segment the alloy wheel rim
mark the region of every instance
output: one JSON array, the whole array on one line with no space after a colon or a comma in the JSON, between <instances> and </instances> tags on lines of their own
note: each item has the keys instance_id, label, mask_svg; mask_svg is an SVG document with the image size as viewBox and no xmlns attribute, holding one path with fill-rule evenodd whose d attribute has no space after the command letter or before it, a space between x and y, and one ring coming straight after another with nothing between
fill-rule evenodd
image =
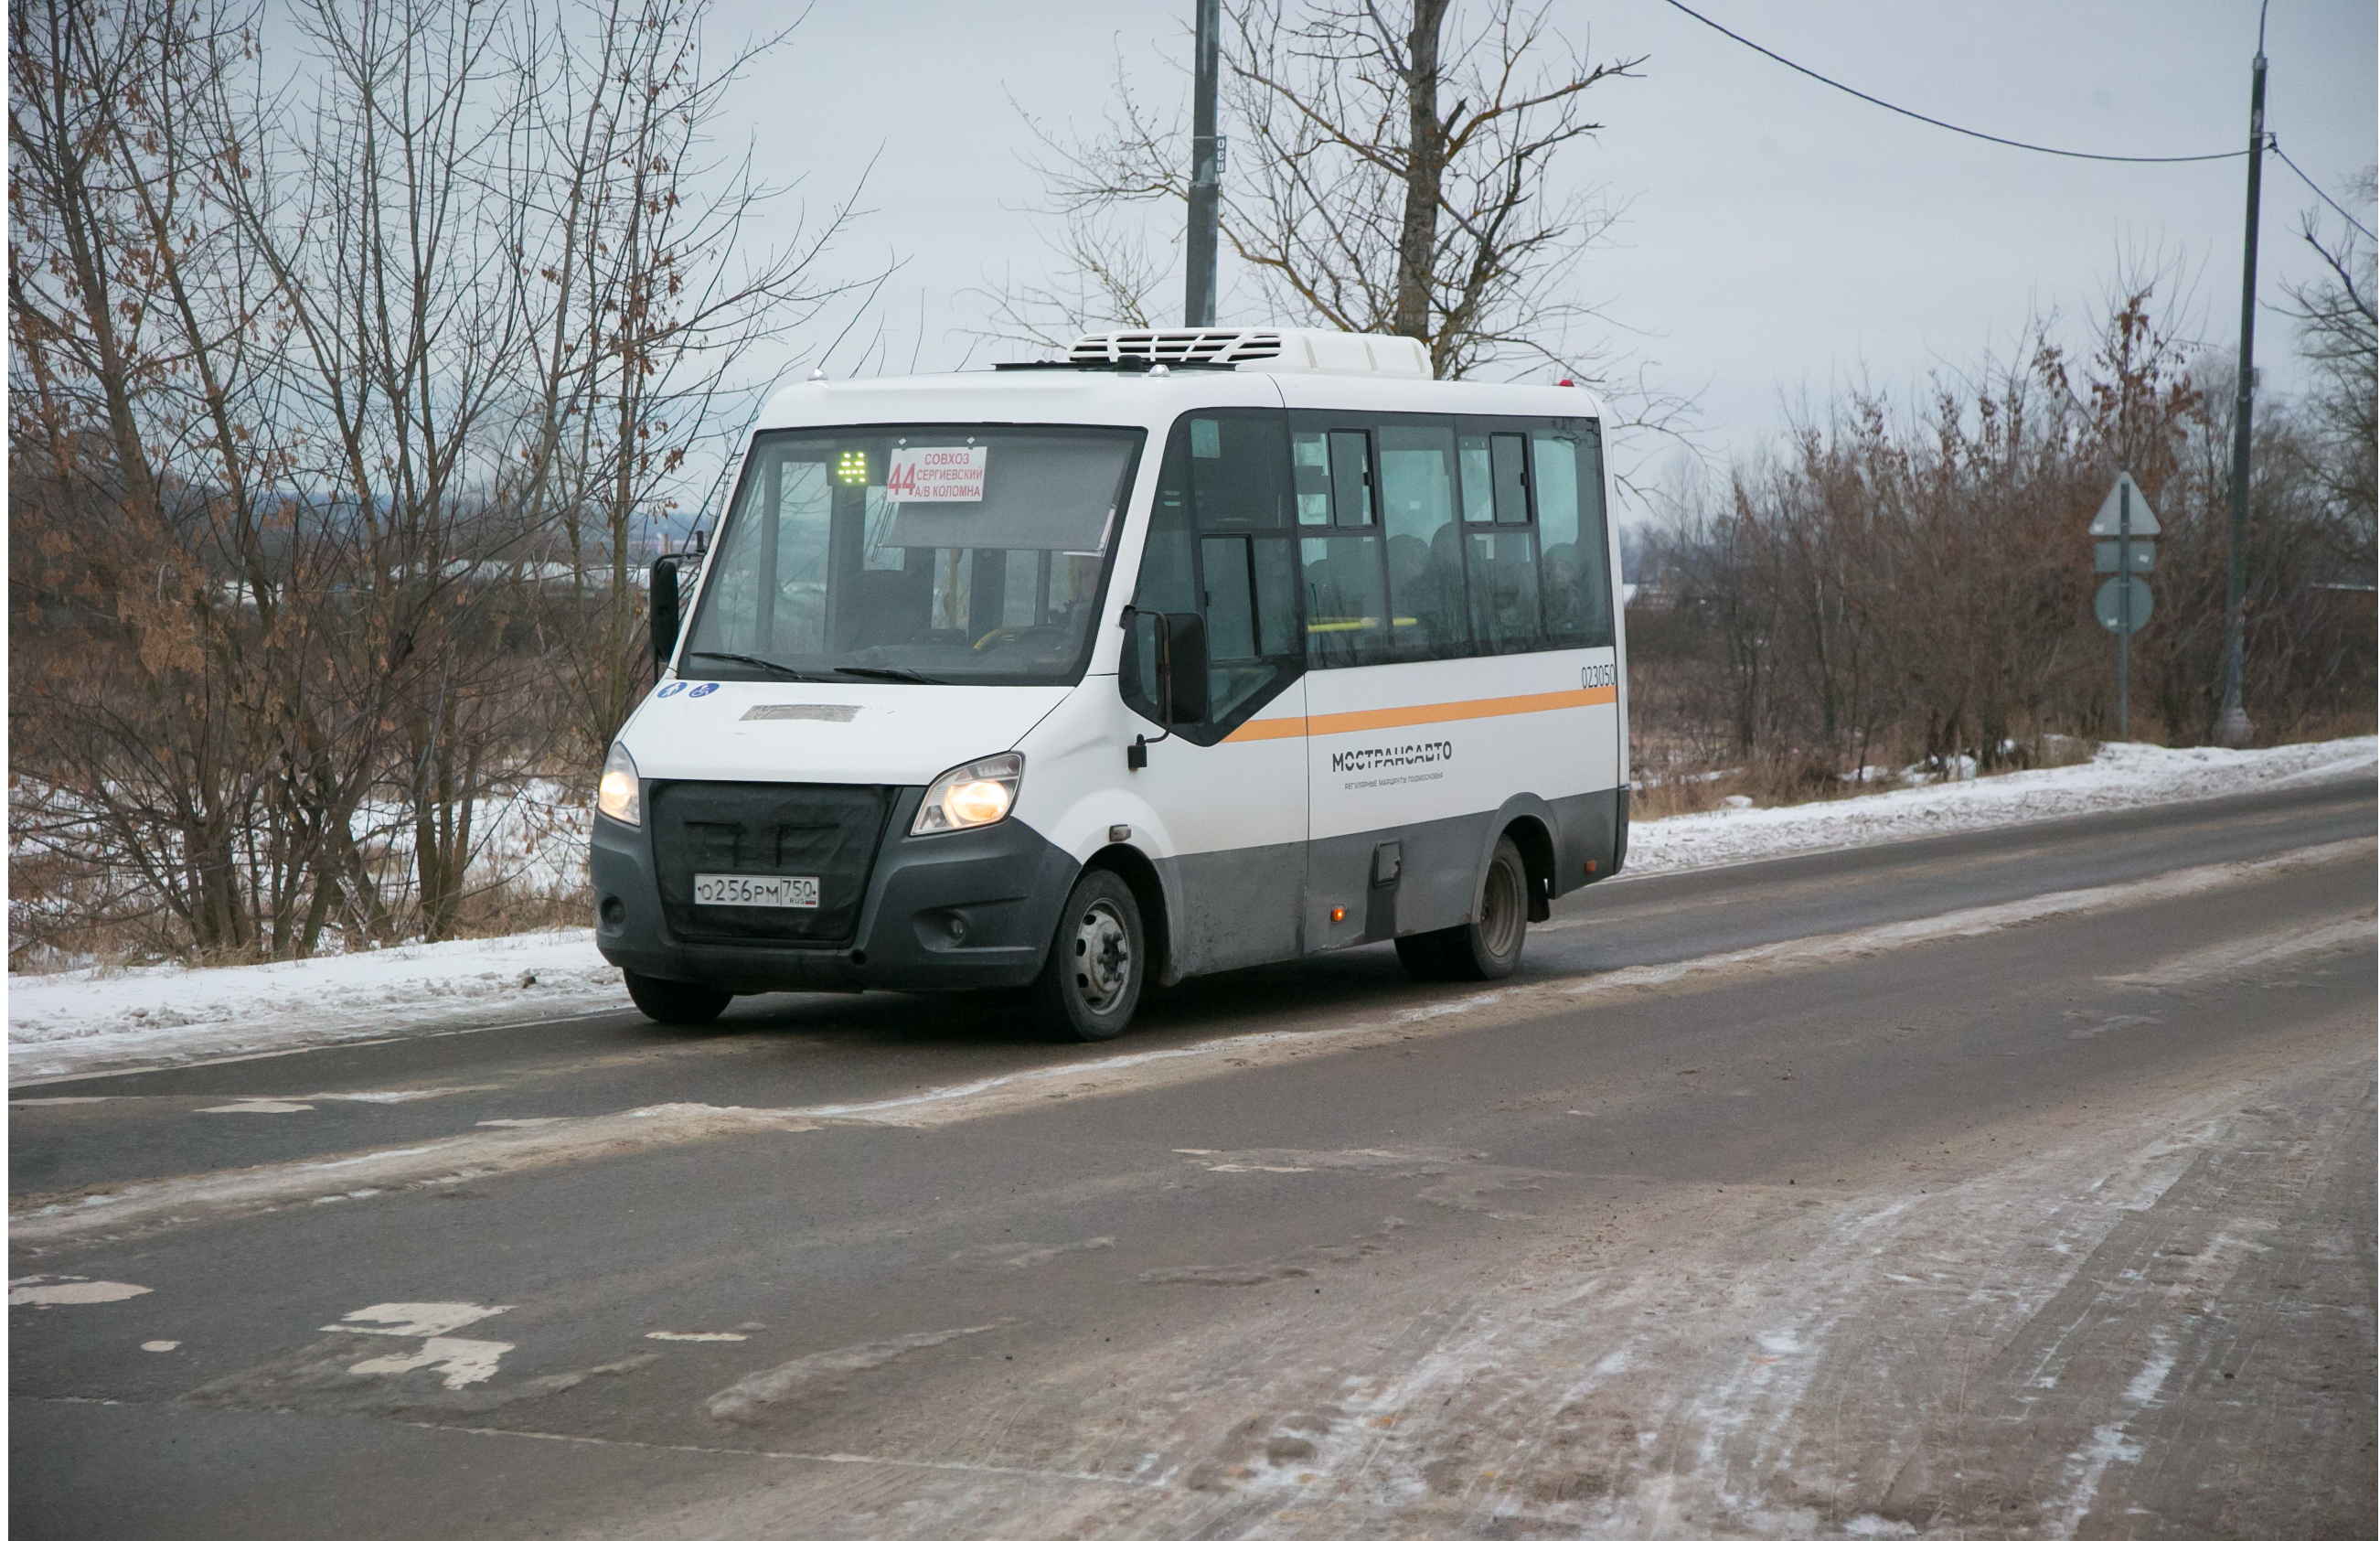
<instances>
[{"instance_id":1,"label":"alloy wheel rim","mask_svg":"<svg viewBox=\"0 0 2380 1541\"><path fill-rule=\"evenodd\" d=\"M1092 1014L1103 1014L1114 1009L1130 985L1133 963L1129 932L1118 909L1110 900L1101 899L1089 905L1081 916L1075 940L1073 964L1076 993Z\"/></svg>"}]
</instances>

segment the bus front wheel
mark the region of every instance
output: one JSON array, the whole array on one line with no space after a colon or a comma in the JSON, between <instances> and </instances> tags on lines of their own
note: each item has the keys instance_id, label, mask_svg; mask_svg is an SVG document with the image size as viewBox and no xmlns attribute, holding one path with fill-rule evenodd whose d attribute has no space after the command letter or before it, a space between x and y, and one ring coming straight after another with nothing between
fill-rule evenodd
<instances>
[{"instance_id":1,"label":"bus front wheel","mask_svg":"<svg viewBox=\"0 0 2380 1541\"><path fill-rule=\"evenodd\" d=\"M1483 882L1476 922L1397 939L1396 947L1401 961L1410 976L1422 980L1492 980L1508 977L1516 969L1525 938L1528 904L1527 869L1516 844L1506 836L1499 840Z\"/></svg>"},{"instance_id":2,"label":"bus front wheel","mask_svg":"<svg viewBox=\"0 0 2380 1541\"><path fill-rule=\"evenodd\" d=\"M1128 1026L1143 990L1147 954L1138 906L1128 884L1117 873L1100 868L1084 874L1069 894L1045 967L1033 988L1038 1014L1046 1029L1062 1041L1099 1042L1117 1037Z\"/></svg>"},{"instance_id":3,"label":"bus front wheel","mask_svg":"<svg viewBox=\"0 0 2380 1541\"><path fill-rule=\"evenodd\" d=\"M623 969L624 983L635 1005L655 1023L676 1025L700 1025L715 1020L734 999L732 992L710 989L698 984L656 978Z\"/></svg>"}]
</instances>

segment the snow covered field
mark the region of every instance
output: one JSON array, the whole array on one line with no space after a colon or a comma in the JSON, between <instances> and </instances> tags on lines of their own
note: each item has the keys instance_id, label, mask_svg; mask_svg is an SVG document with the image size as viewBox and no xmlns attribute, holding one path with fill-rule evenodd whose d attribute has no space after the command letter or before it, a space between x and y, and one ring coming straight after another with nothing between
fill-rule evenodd
<instances>
[{"instance_id":1,"label":"snow covered field","mask_svg":"<svg viewBox=\"0 0 2380 1541\"><path fill-rule=\"evenodd\" d=\"M1767 808L1732 808L1632 825L1625 871L1638 877L1781 855L1929 836L2032 820L2176 802L2374 774L2380 762L2380 738L2361 737L2249 751L2211 747L2175 749L2132 743L2107 744L2087 763L1912 788L1832 802Z\"/></svg>"},{"instance_id":2,"label":"snow covered field","mask_svg":"<svg viewBox=\"0 0 2380 1541\"><path fill-rule=\"evenodd\" d=\"M576 929L235 968L190 969L174 965L11 977L7 992L11 1085L99 1071L265 1052L311 1045L528 1022L628 1007L616 973L601 960L589 930ZM2367 737L2246 751L2110 744L2087 764L1914 788L1832 803L1681 816L1633 826L1627 868L1634 876L2373 774L2380 741Z\"/></svg>"}]
</instances>

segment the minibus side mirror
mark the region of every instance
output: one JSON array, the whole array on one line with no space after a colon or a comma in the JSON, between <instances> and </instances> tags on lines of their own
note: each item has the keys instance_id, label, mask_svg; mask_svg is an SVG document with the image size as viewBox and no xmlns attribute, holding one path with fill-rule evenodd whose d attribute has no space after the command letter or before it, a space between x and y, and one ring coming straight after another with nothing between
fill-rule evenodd
<instances>
[{"instance_id":1,"label":"minibus side mirror","mask_svg":"<svg viewBox=\"0 0 2380 1541\"><path fill-rule=\"evenodd\" d=\"M1160 700L1165 705L1167 726L1202 722L1209 712L1209 665L1203 617L1194 613L1166 613L1160 634L1159 670Z\"/></svg>"},{"instance_id":2,"label":"minibus side mirror","mask_svg":"<svg viewBox=\"0 0 2380 1541\"><path fill-rule=\"evenodd\" d=\"M666 668L674 649L680 630L679 555L674 554L660 556L651 565L650 578L650 627L651 645L657 673Z\"/></svg>"}]
</instances>

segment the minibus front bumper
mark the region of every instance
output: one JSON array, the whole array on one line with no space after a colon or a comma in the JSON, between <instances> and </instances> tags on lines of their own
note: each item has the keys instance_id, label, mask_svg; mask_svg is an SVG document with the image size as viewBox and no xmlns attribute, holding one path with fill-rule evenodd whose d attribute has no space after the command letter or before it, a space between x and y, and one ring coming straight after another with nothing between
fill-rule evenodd
<instances>
[{"instance_id":1,"label":"minibus front bumper","mask_svg":"<svg viewBox=\"0 0 2380 1541\"><path fill-rule=\"evenodd\" d=\"M1029 984L1041 970L1062 905L1080 869L1075 859L1014 818L985 828L924 836L907 834L924 791L921 787L889 788L889 812L873 844L856 924L844 938L782 940L681 933L662 895L665 861L656 855L656 783L648 781L641 804L649 815L641 827L596 818L590 858L599 951L613 965L656 978L688 981L739 993L1009 988ZM753 788L754 799L777 802L799 788Z\"/></svg>"}]
</instances>

